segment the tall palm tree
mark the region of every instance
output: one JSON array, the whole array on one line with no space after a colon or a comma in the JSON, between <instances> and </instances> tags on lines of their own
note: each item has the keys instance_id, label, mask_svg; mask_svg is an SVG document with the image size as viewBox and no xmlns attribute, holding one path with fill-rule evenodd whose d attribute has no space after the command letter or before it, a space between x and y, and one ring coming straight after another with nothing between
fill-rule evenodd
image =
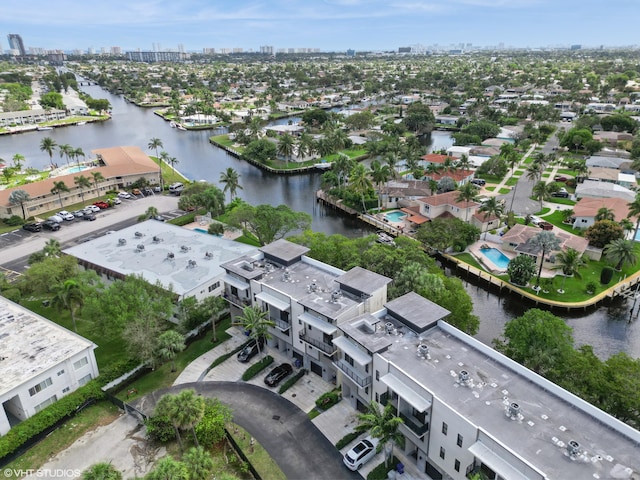
<instances>
[{"instance_id":1,"label":"tall palm tree","mask_svg":"<svg viewBox=\"0 0 640 480\"><path fill-rule=\"evenodd\" d=\"M315 151L315 141L312 136L306 133L302 133L298 139L297 145L298 149L298 157L302 158L306 156L311 156Z\"/></svg>"},{"instance_id":2,"label":"tall palm tree","mask_svg":"<svg viewBox=\"0 0 640 480\"><path fill-rule=\"evenodd\" d=\"M626 262L634 266L637 260L637 256L634 250L635 242L631 240L621 239L616 239L606 245L603 251L607 259L616 263L615 269L619 271Z\"/></svg>"},{"instance_id":3,"label":"tall palm tree","mask_svg":"<svg viewBox=\"0 0 640 480\"><path fill-rule=\"evenodd\" d=\"M78 148L72 150L72 156L76 161L77 165L80 166L79 157L85 158L85 154L82 148L78 147Z\"/></svg>"},{"instance_id":4,"label":"tall palm tree","mask_svg":"<svg viewBox=\"0 0 640 480\"><path fill-rule=\"evenodd\" d=\"M504 212L504 204L495 197L491 197L482 204L478 210L484 213L484 219L485 223L490 216L495 215L500 219ZM486 229L485 231L485 239L486 237Z\"/></svg>"},{"instance_id":5,"label":"tall palm tree","mask_svg":"<svg viewBox=\"0 0 640 480\"><path fill-rule=\"evenodd\" d=\"M84 193L84 189L87 189L91 187L91 183L89 179L83 175L78 176L74 177L74 182L76 186L80 189L80 193L82 198L83 207L85 203Z\"/></svg>"},{"instance_id":6,"label":"tall palm tree","mask_svg":"<svg viewBox=\"0 0 640 480\"><path fill-rule=\"evenodd\" d=\"M154 416L158 416L165 417L172 425L181 450L183 450L183 445L180 433L180 427L181 423L178 417L180 407L176 401L176 395L168 394L169 393L162 395L156 404L154 411Z\"/></svg>"},{"instance_id":7,"label":"tall palm tree","mask_svg":"<svg viewBox=\"0 0 640 480\"><path fill-rule=\"evenodd\" d=\"M47 257L60 257L62 251L60 242L57 240L52 238L47 241L42 249L42 253Z\"/></svg>"},{"instance_id":8,"label":"tall palm tree","mask_svg":"<svg viewBox=\"0 0 640 480\"><path fill-rule=\"evenodd\" d=\"M541 253L541 257L539 269L534 290L539 290L540 279L545 257L548 253L559 248L560 244L560 240L550 231L541 231L533 237L530 241L531 244L540 248Z\"/></svg>"},{"instance_id":9,"label":"tall palm tree","mask_svg":"<svg viewBox=\"0 0 640 480\"><path fill-rule=\"evenodd\" d=\"M63 204L61 196L62 191L63 192L67 193L71 191L70 190L63 181L56 181L55 180L53 188L49 191L55 195L56 193L59 197L60 204L61 208L63 208Z\"/></svg>"},{"instance_id":10,"label":"tall palm tree","mask_svg":"<svg viewBox=\"0 0 640 480\"><path fill-rule=\"evenodd\" d=\"M239 183L240 176L236 170L230 167L228 167L225 171L220 174L220 183L224 184L223 193L229 191L230 195L230 202L232 202L236 194L237 189L242 189L242 187Z\"/></svg>"},{"instance_id":11,"label":"tall palm tree","mask_svg":"<svg viewBox=\"0 0 640 480\"><path fill-rule=\"evenodd\" d=\"M530 164L526 171L526 178L531 181L538 182L540 181L542 174L543 170L540 164L535 162Z\"/></svg>"},{"instance_id":12,"label":"tall palm tree","mask_svg":"<svg viewBox=\"0 0 640 480\"><path fill-rule=\"evenodd\" d=\"M10 195L8 200L10 205L15 205L19 204L21 207L23 215L23 219L26 219L26 215L25 211L24 204L30 200L30 195L26 191L21 189L13 190Z\"/></svg>"},{"instance_id":13,"label":"tall palm tree","mask_svg":"<svg viewBox=\"0 0 640 480\"><path fill-rule=\"evenodd\" d=\"M97 197L99 194L98 186L100 182L105 180L105 179L101 172L97 171L92 171L91 174L93 178L93 183L96 190Z\"/></svg>"},{"instance_id":14,"label":"tall palm tree","mask_svg":"<svg viewBox=\"0 0 640 480\"><path fill-rule=\"evenodd\" d=\"M533 197L540 202L540 210L544 209L543 208L543 202L549 199L551 195L556 189L554 184L548 184L543 181L538 181L534 186L532 190Z\"/></svg>"},{"instance_id":15,"label":"tall palm tree","mask_svg":"<svg viewBox=\"0 0 640 480\"><path fill-rule=\"evenodd\" d=\"M179 429L186 430L191 430L193 435L194 440L197 447L199 445L195 431L195 427L203 418L205 410L205 402L204 397L197 395L194 389L187 389L182 391L175 396L175 402L177 410L176 415Z\"/></svg>"},{"instance_id":16,"label":"tall palm tree","mask_svg":"<svg viewBox=\"0 0 640 480\"><path fill-rule=\"evenodd\" d=\"M475 200L478 194L478 189L473 183L467 182L459 187L458 194L455 201L460 202L464 201L466 206L465 209L465 222L468 222L469 202Z\"/></svg>"},{"instance_id":17,"label":"tall palm tree","mask_svg":"<svg viewBox=\"0 0 640 480\"><path fill-rule=\"evenodd\" d=\"M625 232L625 238L628 237L629 233L634 232L635 228L634 224L627 218L623 218L618 222L622 227Z\"/></svg>"},{"instance_id":18,"label":"tall palm tree","mask_svg":"<svg viewBox=\"0 0 640 480\"><path fill-rule=\"evenodd\" d=\"M399 430L399 426L405 422L398 416L395 407L389 402L385 407L381 407L378 403L372 401L367 407L366 413L358 413L358 424L354 430L358 433L363 433L368 431L372 437L379 439L378 452L385 446L385 466L388 466L388 462L393 456L394 443L401 443L403 439L403 435Z\"/></svg>"},{"instance_id":19,"label":"tall palm tree","mask_svg":"<svg viewBox=\"0 0 640 480\"><path fill-rule=\"evenodd\" d=\"M556 261L557 265L551 268L557 270L561 269L564 275L562 291L564 291L564 286L567 277L575 276L580 279L581 277L579 269L587 265L582 255L576 250L572 248L567 248L567 250L559 252L556 256Z\"/></svg>"},{"instance_id":20,"label":"tall palm tree","mask_svg":"<svg viewBox=\"0 0 640 480\"><path fill-rule=\"evenodd\" d=\"M58 145L58 149L60 157L61 158L66 157L66 162L68 166L69 164L69 160L72 155L73 149L70 144L60 144L62 145Z\"/></svg>"},{"instance_id":21,"label":"tall palm tree","mask_svg":"<svg viewBox=\"0 0 640 480\"><path fill-rule=\"evenodd\" d=\"M157 161L159 158L158 153L158 149L163 147L163 142L158 138L152 137L154 138L151 138L148 144L148 149L153 150L155 150Z\"/></svg>"},{"instance_id":22,"label":"tall palm tree","mask_svg":"<svg viewBox=\"0 0 640 480\"><path fill-rule=\"evenodd\" d=\"M53 153L57 146L57 143L50 137L45 137L41 140L40 147L40 151L46 152L49 155L51 168L53 169L54 166L52 161Z\"/></svg>"},{"instance_id":23,"label":"tall palm tree","mask_svg":"<svg viewBox=\"0 0 640 480\"><path fill-rule=\"evenodd\" d=\"M169 157L168 156L167 161L171 166L174 173L175 173L175 165L179 163L179 161L174 157Z\"/></svg>"},{"instance_id":24,"label":"tall palm tree","mask_svg":"<svg viewBox=\"0 0 640 480\"><path fill-rule=\"evenodd\" d=\"M376 185L378 196L378 212L381 208L382 185L386 183L389 179L390 174L388 165L382 165L377 159L372 162L370 166L371 170L370 174L373 181Z\"/></svg>"},{"instance_id":25,"label":"tall palm tree","mask_svg":"<svg viewBox=\"0 0 640 480\"><path fill-rule=\"evenodd\" d=\"M294 138L287 132L279 137L277 148L278 153L284 157L287 164L291 157L293 153L295 142Z\"/></svg>"},{"instance_id":26,"label":"tall palm tree","mask_svg":"<svg viewBox=\"0 0 640 480\"><path fill-rule=\"evenodd\" d=\"M369 178L368 173L364 165L358 163L352 170L349 177L349 188L355 193L360 195L361 197L363 208L363 213L366 213L365 194L369 192L373 189L373 184Z\"/></svg>"},{"instance_id":27,"label":"tall palm tree","mask_svg":"<svg viewBox=\"0 0 640 480\"><path fill-rule=\"evenodd\" d=\"M157 339L157 353L161 360L166 361L172 361L172 372L176 371L175 359L178 353L185 349L185 339L183 335L173 330L167 330L160 335Z\"/></svg>"},{"instance_id":28,"label":"tall palm tree","mask_svg":"<svg viewBox=\"0 0 640 480\"><path fill-rule=\"evenodd\" d=\"M12 158L14 166L18 170L16 171L20 171L24 162L25 162L25 156L19 153L16 153Z\"/></svg>"},{"instance_id":29,"label":"tall palm tree","mask_svg":"<svg viewBox=\"0 0 640 480\"><path fill-rule=\"evenodd\" d=\"M635 199L631 202L626 205L630 208L628 213L627 218L636 217L636 223L634 235L634 240L638 235L638 230L640 226L640 193L637 193Z\"/></svg>"},{"instance_id":30,"label":"tall palm tree","mask_svg":"<svg viewBox=\"0 0 640 480\"><path fill-rule=\"evenodd\" d=\"M349 175L355 164L353 160L344 153L339 153L335 159L332 164L332 169L335 173L338 180L338 187L341 188L344 180L348 178Z\"/></svg>"},{"instance_id":31,"label":"tall palm tree","mask_svg":"<svg viewBox=\"0 0 640 480\"><path fill-rule=\"evenodd\" d=\"M65 309L69 310L74 330L77 331L76 320L75 315L78 309L81 309L84 304L85 294L80 284L75 280L69 279L54 287L54 296L51 302L53 306L59 309Z\"/></svg>"},{"instance_id":32,"label":"tall palm tree","mask_svg":"<svg viewBox=\"0 0 640 480\"><path fill-rule=\"evenodd\" d=\"M236 324L241 325L244 329L246 331L250 332L250 337L256 341L258 346L258 351L260 351L261 338L267 340L271 336L268 329L276 324L267 317L268 312L262 310L256 306L248 306L243 308L242 315L236 318Z\"/></svg>"}]
</instances>

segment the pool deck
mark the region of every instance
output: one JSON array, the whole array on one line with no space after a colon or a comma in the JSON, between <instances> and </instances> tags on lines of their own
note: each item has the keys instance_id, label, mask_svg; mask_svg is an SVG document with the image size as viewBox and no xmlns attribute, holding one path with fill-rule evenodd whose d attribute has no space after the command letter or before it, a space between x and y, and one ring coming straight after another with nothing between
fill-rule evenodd
<instances>
[{"instance_id":1,"label":"pool deck","mask_svg":"<svg viewBox=\"0 0 640 480\"><path fill-rule=\"evenodd\" d=\"M204 221L194 222L184 225L183 228L194 230L198 229L203 230L206 232L208 228L208 222ZM230 240L234 240L241 236L242 236L242 232L238 230L225 229L222 238Z\"/></svg>"},{"instance_id":2,"label":"pool deck","mask_svg":"<svg viewBox=\"0 0 640 480\"><path fill-rule=\"evenodd\" d=\"M469 246L468 250L480 264L484 266L491 274L500 275L506 273L506 269L498 267L487 257L481 253L481 247L485 245L490 248L494 248L498 250L511 260L517 256L515 253L503 250L501 244L496 242L485 240L480 240ZM543 267L541 275L542 278L550 278L555 276L558 272Z\"/></svg>"}]
</instances>

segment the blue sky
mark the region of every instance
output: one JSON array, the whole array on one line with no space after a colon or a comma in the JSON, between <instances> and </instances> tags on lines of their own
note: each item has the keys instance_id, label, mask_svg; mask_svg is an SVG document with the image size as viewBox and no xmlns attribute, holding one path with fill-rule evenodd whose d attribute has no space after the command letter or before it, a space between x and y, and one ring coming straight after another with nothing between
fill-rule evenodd
<instances>
[{"instance_id":1,"label":"blue sky","mask_svg":"<svg viewBox=\"0 0 640 480\"><path fill-rule=\"evenodd\" d=\"M164 49L177 49L181 43L187 51L202 51L203 47L257 49L262 45L272 45L276 48L299 47L318 48L323 51L366 50L397 50L399 46L468 43L482 46L502 43L506 46L529 47L581 44L587 46L620 46L640 43L632 21L640 17L640 2L636 0L439 0L119 0L41 0L5 1L0 9L0 44L4 50L8 48L7 33L21 34L26 47L69 50L119 46L126 50L151 50L154 42Z\"/></svg>"}]
</instances>

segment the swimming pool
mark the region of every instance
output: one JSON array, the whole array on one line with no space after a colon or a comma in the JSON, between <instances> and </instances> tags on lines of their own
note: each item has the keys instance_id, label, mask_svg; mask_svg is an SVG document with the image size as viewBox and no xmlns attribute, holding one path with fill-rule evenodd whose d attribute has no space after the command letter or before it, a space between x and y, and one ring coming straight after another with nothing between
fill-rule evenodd
<instances>
[{"instance_id":1,"label":"swimming pool","mask_svg":"<svg viewBox=\"0 0 640 480\"><path fill-rule=\"evenodd\" d=\"M400 211L392 211L385 214L385 217L388 221L393 222L400 222L403 218L407 216L406 214Z\"/></svg>"},{"instance_id":2,"label":"swimming pool","mask_svg":"<svg viewBox=\"0 0 640 480\"><path fill-rule=\"evenodd\" d=\"M502 269L506 269L510 260L507 256L506 256L499 250L495 248L489 248L487 249L481 249L480 252L499 268Z\"/></svg>"},{"instance_id":3,"label":"swimming pool","mask_svg":"<svg viewBox=\"0 0 640 480\"><path fill-rule=\"evenodd\" d=\"M75 167L70 167L66 169L65 168L65 173L68 174L78 173L85 170L89 169L89 167L85 166L73 166Z\"/></svg>"},{"instance_id":4,"label":"swimming pool","mask_svg":"<svg viewBox=\"0 0 640 480\"><path fill-rule=\"evenodd\" d=\"M198 228L194 228L194 231L197 231L203 233L208 234L208 231L204 229Z\"/></svg>"}]
</instances>

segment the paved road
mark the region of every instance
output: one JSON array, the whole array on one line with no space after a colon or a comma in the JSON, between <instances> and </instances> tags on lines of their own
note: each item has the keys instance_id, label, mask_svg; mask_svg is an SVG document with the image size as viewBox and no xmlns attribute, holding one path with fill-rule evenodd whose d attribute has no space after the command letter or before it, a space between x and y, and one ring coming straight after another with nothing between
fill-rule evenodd
<instances>
[{"instance_id":1,"label":"paved road","mask_svg":"<svg viewBox=\"0 0 640 480\"><path fill-rule=\"evenodd\" d=\"M176 393L185 388L193 388L199 394L209 397L215 397L232 408L235 422L246 430L263 446L289 479L322 480L356 479L361 478L357 473L351 472L343 465L340 453L311 421L305 413L288 400L272 391L250 384L238 382L197 382L159 390L134 401L132 405L147 414L152 412L158 399L165 393Z\"/></svg>"}]
</instances>

